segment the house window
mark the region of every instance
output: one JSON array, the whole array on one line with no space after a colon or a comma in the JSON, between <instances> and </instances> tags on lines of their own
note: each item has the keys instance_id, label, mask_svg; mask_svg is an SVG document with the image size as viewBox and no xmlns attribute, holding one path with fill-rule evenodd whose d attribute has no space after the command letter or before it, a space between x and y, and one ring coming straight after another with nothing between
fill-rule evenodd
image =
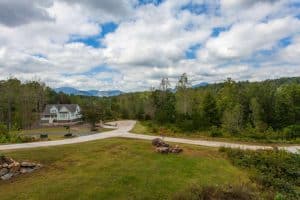
<instances>
[{"instance_id":1,"label":"house window","mask_svg":"<svg viewBox=\"0 0 300 200\"><path fill-rule=\"evenodd\" d=\"M53 107L52 109L51 107L50 113L56 113L56 109Z\"/></svg>"},{"instance_id":2,"label":"house window","mask_svg":"<svg viewBox=\"0 0 300 200\"><path fill-rule=\"evenodd\" d=\"M68 113L62 113L60 114L61 118L66 119L68 115L66 114Z\"/></svg>"}]
</instances>

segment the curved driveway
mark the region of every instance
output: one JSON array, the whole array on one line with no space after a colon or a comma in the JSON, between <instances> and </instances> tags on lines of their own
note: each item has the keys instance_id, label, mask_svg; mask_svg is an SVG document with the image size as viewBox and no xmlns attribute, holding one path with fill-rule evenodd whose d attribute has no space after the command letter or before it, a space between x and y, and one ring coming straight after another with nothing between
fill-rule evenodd
<instances>
[{"instance_id":1,"label":"curved driveway","mask_svg":"<svg viewBox=\"0 0 300 200\"><path fill-rule=\"evenodd\" d=\"M100 133L68 139L62 140L53 141L37 142L16 144L0 145L0 150L5 150L18 149L40 147L44 147L61 145L78 143L96 140L115 137L129 138L136 139L151 140L160 136L156 136L128 133L133 127L136 121L130 120L121 121L113 122L118 124L118 127L114 130L108 132ZM201 140L167 137L164 137L164 140L168 142L180 143L198 145L202 146L215 147L219 147L223 146L227 147L236 148L256 150L259 149L270 149L274 148L270 146L257 145L243 144L224 142ZM300 145L295 145L293 146L287 146L279 147L279 149L283 149L293 153L296 153L300 151Z\"/></svg>"}]
</instances>

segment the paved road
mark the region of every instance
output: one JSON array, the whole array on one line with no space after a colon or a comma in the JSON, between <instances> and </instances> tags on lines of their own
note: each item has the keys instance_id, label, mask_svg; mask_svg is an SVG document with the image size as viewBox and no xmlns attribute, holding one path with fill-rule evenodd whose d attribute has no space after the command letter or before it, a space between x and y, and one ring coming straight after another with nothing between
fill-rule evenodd
<instances>
[{"instance_id":1,"label":"paved road","mask_svg":"<svg viewBox=\"0 0 300 200\"><path fill-rule=\"evenodd\" d=\"M54 141L37 142L29 143L16 144L4 145L0 145L0 150L5 150L18 149L40 147L55 146L59 145L70 144L85 142L89 141L102 139L116 137L129 138L136 139L151 140L158 137L158 136L145 135L141 134L134 134L129 132L133 127L136 121L130 120L125 121L117 121L118 126L115 130L107 132L101 133L69 139ZM253 150L262 149L272 149L272 146L253 145L243 144L224 142L213 141L199 140L188 139L168 137L164 137L164 140L168 142L180 143L198 145L202 146L215 147L220 147L222 146L234 148L249 149ZM300 145L295 145L293 146L279 147L279 149L283 149L293 153L300 151ZM113 122L114 125L117 122ZM108 126L106 127L114 128L109 126Z\"/></svg>"}]
</instances>

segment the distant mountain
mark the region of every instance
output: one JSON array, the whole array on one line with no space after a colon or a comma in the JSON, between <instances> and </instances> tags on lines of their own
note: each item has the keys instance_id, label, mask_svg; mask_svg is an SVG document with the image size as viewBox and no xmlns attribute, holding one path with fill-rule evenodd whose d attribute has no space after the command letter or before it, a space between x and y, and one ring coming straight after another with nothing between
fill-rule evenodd
<instances>
[{"instance_id":1,"label":"distant mountain","mask_svg":"<svg viewBox=\"0 0 300 200\"><path fill-rule=\"evenodd\" d=\"M202 82L198 84L192 86L192 88L203 87L208 85L210 83L204 82Z\"/></svg>"},{"instance_id":2,"label":"distant mountain","mask_svg":"<svg viewBox=\"0 0 300 200\"><path fill-rule=\"evenodd\" d=\"M75 88L69 87L62 87L58 88L55 88L54 91L58 93L61 92L70 95L75 95L92 96L105 97L112 96L116 96L122 94L123 92L119 90L110 90L106 91L92 90L85 91L83 90L79 90Z\"/></svg>"}]
</instances>

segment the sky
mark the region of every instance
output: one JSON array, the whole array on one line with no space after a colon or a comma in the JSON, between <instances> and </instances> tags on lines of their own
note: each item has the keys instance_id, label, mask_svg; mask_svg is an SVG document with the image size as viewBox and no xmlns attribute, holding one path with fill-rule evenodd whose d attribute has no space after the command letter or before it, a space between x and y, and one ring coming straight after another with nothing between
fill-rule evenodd
<instances>
[{"instance_id":1,"label":"sky","mask_svg":"<svg viewBox=\"0 0 300 200\"><path fill-rule=\"evenodd\" d=\"M180 75L186 72L192 85L202 82L220 82L230 77L238 81L248 80L255 81L285 77L300 76L300 0L294 0L38 0L0 0L0 79L15 77L23 81L36 80L44 82L51 87L73 87L84 90L92 89L105 90L118 89L124 91L141 91L158 86L162 77L168 77L174 87Z\"/></svg>"}]
</instances>

